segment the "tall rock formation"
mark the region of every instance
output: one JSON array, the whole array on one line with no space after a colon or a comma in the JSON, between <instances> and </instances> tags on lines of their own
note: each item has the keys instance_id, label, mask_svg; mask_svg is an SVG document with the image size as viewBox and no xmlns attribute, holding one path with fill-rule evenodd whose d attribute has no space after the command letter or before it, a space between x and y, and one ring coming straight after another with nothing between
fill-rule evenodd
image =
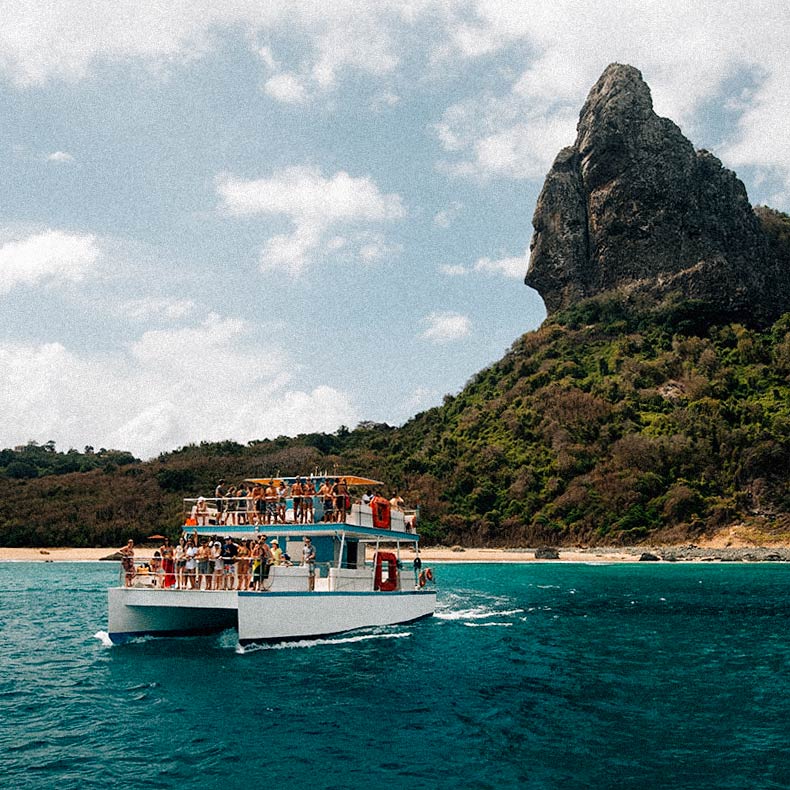
<instances>
[{"instance_id":1,"label":"tall rock formation","mask_svg":"<svg viewBox=\"0 0 790 790\"><path fill-rule=\"evenodd\" d=\"M729 316L767 323L790 308L790 270L770 248L759 220L749 203L744 184L711 153L694 149L675 123L654 113L650 92L639 71L629 65L610 64L589 94L580 114L575 145L561 150L546 179L535 210L530 262L525 282L540 292L550 315L581 299L606 292L641 293L659 301L671 296L698 300Z\"/></svg>"}]
</instances>

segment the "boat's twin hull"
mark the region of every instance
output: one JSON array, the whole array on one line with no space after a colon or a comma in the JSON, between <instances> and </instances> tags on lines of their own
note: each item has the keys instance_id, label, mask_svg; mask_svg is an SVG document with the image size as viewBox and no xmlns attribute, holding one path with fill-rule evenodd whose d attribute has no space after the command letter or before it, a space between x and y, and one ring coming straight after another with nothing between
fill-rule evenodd
<instances>
[{"instance_id":1,"label":"boat's twin hull","mask_svg":"<svg viewBox=\"0 0 790 790\"><path fill-rule=\"evenodd\" d=\"M244 643L308 638L347 631L363 627L391 625L413 621L434 614L437 593L426 590L384 593L380 592L236 592L174 591L127 588L114 588L109 591L109 637L116 643L133 636L148 635L162 636L205 633L234 627L238 629L239 641Z\"/></svg>"}]
</instances>

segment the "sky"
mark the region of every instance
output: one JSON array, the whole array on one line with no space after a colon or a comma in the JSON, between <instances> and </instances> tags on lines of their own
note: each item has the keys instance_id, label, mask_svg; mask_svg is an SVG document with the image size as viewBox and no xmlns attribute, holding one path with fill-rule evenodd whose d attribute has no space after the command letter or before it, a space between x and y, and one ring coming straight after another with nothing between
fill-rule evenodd
<instances>
[{"instance_id":1,"label":"sky","mask_svg":"<svg viewBox=\"0 0 790 790\"><path fill-rule=\"evenodd\" d=\"M579 110L591 86L609 62L631 63L643 72L659 114L673 118L697 148L709 148L743 179L752 202L790 210L790 7L772 0L600 2L511 0L315 1L211 0L18 0L3 9L0 50L0 448L54 440L58 449L91 447L128 450L145 459L196 441L244 441L379 422L397 425L454 393L546 317L540 295L524 285L535 201L556 152L574 141Z\"/></svg>"}]
</instances>

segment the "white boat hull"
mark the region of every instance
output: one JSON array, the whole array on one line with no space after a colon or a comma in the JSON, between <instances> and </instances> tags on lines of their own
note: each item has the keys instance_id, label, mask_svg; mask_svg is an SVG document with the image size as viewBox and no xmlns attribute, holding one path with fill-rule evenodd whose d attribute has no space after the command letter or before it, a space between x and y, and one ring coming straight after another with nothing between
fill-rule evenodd
<instances>
[{"instance_id":1,"label":"white boat hull","mask_svg":"<svg viewBox=\"0 0 790 790\"><path fill-rule=\"evenodd\" d=\"M408 591L402 592L251 593L240 593L238 603L238 620L239 640L242 644L259 641L277 641L327 635L364 627L391 625L413 621L433 615L436 603L436 593L432 591Z\"/></svg>"},{"instance_id":2,"label":"white boat hull","mask_svg":"<svg viewBox=\"0 0 790 790\"><path fill-rule=\"evenodd\" d=\"M131 637L146 635L167 636L207 633L237 627L241 643L290 640L328 635L365 627L405 623L433 615L436 603L436 592L431 590L384 592L312 592L300 591L264 592L164 590L144 588L114 588L109 590L109 637L114 642L121 642Z\"/></svg>"}]
</instances>

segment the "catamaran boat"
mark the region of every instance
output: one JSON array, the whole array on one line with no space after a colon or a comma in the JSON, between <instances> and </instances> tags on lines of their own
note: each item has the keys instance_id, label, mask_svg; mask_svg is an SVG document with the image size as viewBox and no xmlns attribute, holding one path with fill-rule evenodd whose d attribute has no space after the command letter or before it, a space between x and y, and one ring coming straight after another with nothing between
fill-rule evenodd
<instances>
[{"instance_id":1,"label":"catamaran boat","mask_svg":"<svg viewBox=\"0 0 790 790\"><path fill-rule=\"evenodd\" d=\"M170 636L201 634L236 628L240 644L309 639L367 627L403 624L433 615L437 597L431 568L421 568L415 513L396 508L381 497L353 501L349 495L339 508L328 510L331 500L312 493L325 482L331 485L344 481L348 489L381 487L382 483L355 475L322 475L309 478L284 477L251 479L245 482L261 491L281 490L275 502L264 502L260 509L251 497L203 497L185 500L184 537L213 545L222 540L225 546L261 542L264 534L270 547L276 542L285 559L278 564L265 563L262 557L239 557L219 574L212 568L213 585L196 571L188 577L191 583L176 587L176 569L143 563L138 556L122 569L120 586L109 589L109 637L116 644L141 635ZM310 496L281 495L304 480L311 481ZM303 549L312 543L313 555ZM240 573L250 573L243 581Z\"/></svg>"}]
</instances>

